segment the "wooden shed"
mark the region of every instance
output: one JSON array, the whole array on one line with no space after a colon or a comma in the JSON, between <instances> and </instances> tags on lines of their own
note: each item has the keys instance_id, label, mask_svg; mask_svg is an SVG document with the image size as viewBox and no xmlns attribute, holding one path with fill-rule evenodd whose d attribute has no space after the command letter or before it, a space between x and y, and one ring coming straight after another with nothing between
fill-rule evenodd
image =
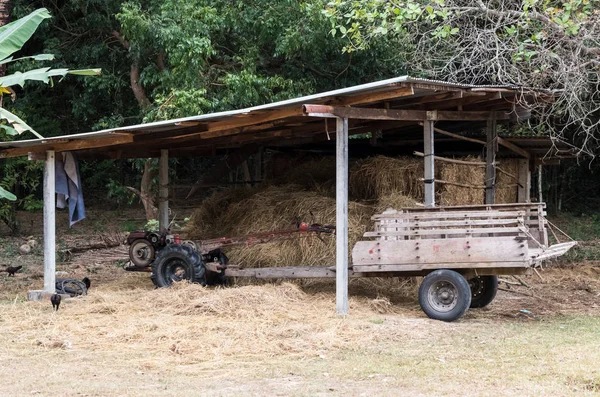
<instances>
[{"instance_id":1,"label":"wooden shed","mask_svg":"<svg viewBox=\"0 0 600 397\"><path fill-rule=\"evenodd\" d=\"M370 133L370 138L353 140L351 144L367 147L390 147L396 145L414 145L420 147L424 161L425 206L435 206L434 150L436 138L459 145L484 144L486 148L486 203L494 203L495 159L499 149L522 159L519 181L523 188L519 190L519 202L528 202L531 170L536 163L572 156L569 147L545 138L528 139L498 136L498 123L523 121L529 117L528 106L554 100L553 93L508 86L479 86L450 83L402 76L390 79L249 108L64 136L8 142L0 142L0 158L27 156L32 160L44 160L44 260L45 264L44 291L53 294L55 277L55 226L54 161L56 152L73 151L81 158L111 159L160 157L160 176L159 219L161 228L168 224L168 157L219 156L225 153L247 153L260 147L284 148L316 145L336 150L336 264L337 312L348 312L347 288L348 284L348 158L349 136ZM461 134L466 129L485 129L485 134L478 138Z\"/></svg>"}]
</instances>

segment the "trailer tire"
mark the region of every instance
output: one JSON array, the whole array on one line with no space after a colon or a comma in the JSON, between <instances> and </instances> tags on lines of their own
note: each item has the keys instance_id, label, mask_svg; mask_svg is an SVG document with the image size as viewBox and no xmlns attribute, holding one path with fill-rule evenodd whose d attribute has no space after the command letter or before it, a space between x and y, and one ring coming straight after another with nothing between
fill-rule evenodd
<instances>
[{"instance_id":1,"label":"trailer tire","mask_svg":"<svg viewBox=\"0 0 600 397\"><path fill-rule=\"evenodd\" d=\"M153 280L158 287L170 287L175 282L186 280L190 282L195 282L204 284L205 268L200 255L192 247L185 245L173 244L169 244L159 252L155 260L152 264L152 276Z\"/></svg>"},{"instance_id":2,"label":"trailer tire","mask_svg":"<svg viewBox=\"0 0 600 397\"><path fill-rule=\"evenodd\" d=\"M471 291L471 301L470 308L482 308L490 304L494 299L498 290L498 277L493 275L489 275L487 276L480 276L469 279L469 284Z\"/></svg>"},{"instance_id":3,"label":"trailer tire","mask_svg":"<svg viewBox=\"0 0 600 397\"><path fill-rule=\"evenodd\" d=\"M429 318L449 322L454 321L461 317L468 309L471 303L471 293L468 281L462 275L455 271L446 269L434 271L425 276L419 288L419 302L422 309Z\"/></svg>"}]
</instances>

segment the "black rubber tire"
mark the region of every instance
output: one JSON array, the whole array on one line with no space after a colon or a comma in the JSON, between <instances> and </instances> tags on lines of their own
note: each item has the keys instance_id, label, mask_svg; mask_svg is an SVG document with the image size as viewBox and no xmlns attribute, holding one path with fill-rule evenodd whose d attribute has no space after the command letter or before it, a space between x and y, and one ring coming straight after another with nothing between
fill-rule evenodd
<instances>
[{"instance_id":1,"label":"black rubber tire","mask_svg":"<svg viewBox=\"0 0 600 397\"><path fill-rule=\"evenodd\" d=\"M224 271L221 271L221 273L217 273L209 271L206 271L205 275L205 279L206 285L215 285L226 286L228 283L227 277L224 275ZM218 262L223 265L228 265L228 257L219 249L215 249L204 255L203 256L203 261Z\"/></svg>"},{"instance_id":2,"label":"black rubber tire","mask_svg":"<svg viewBox=\"0 0 600 397\"><path fill-rule=\"evenodd\" d=\"M455 271L443 269L434 271L425 276L419 288L419 302L422 309L429 318L449 322L459 319L469 308L471 301L471 293L468 281L462 275Z\"/></svg>"},{"instance_id":3,"label":"black rubber tire","mask_svg":"<svg viewBox=\"0 0 600 397\"><path fill-rule=\"evenodd\" d=\"M498 290L498 277L493 275L488 275L486 276L480 276L472 278L468 280L471 290L471 301L470 308L482 308L490 304L494 299Z\"/></svg>"},{"instance_id":4,"label":"black rubber tire","mask_svg":"<svg viewBox=\"0 0 600 397\"><path fill-rule=\"evenodd\" d=\"M135 239L131 244L129 248L129 256L132 263L137 267L144 267L150 266L155 258L155 250L150 241L143 239ZM139 256L137 252L141 249L146 249L147 251L143 257Z\"/></svg>"},{"instance_id":5,"label":"black rubber tire","mask_svg":"<svg viewBox=\"0 0 600 397\"><path fill-rule=\"evenodd\" d=\"M152 264L152 273L151 278L157 287L170 287L174 282L186 280L192 282L205 284L204 278L205 274L205 268L200 255L190 246L175 244L171 244L160 250L155 260ZM183 274L175 274L175 269L183 270Z\"/></svg>"}]
</instances>

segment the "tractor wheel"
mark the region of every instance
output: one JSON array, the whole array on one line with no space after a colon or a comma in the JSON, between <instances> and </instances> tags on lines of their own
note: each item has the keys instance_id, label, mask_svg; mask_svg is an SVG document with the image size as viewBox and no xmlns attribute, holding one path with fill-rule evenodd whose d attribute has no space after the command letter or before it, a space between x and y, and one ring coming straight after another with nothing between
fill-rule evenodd
<instances>
[{"instance_id":1,"label":"tractor wheel","mask_svg":"<svg viewBox=\"0 0 600 397\"><path fill-rule=\"evenodd\" d=\"M469 284L463 276L455 271L444 269L434 271L427 275L423 280L419 289L419 302L422 309L429 318L450 322L459 319L468 309L471 302L471 293Z\"/></svg>"},{"instance_id":2,"label":"tractor wheel","mask_svg":"<svg viewBox=\"0 0 600 397\"><path fill-rule=\"evenodd\" d=\"M468 281L471 291L471 308L483 308L492 302L496 295L498 288L498 276L479 276L469 279Z\"/></svg>"},{"instance_id":3,"label":"tractor wheel","mask_svg":"<svg viewBox=\"0 0 600 397\"><path fill-rule=\"evenodd\" d=\"M205 268L200 255L194 250L191 247L177 244L170 244L160 251L152 265L152 276L153 280L158 287L170 287L175 282L186 280L190 282L196 282L204 284Z\"/></svg>"},{"instance_id":4,"label":"tractor wheel","mask_svg":"<svg viewBox=\"0 0 600 397\"><path fill-rule=\"evenodd\" d=\"M142 239L137 239L132 242L129 248L129 256L132 263L137 267L146 267L150 265L155 257L155 250L152 244L148 240Z\"/></svg>"}]
</instances>

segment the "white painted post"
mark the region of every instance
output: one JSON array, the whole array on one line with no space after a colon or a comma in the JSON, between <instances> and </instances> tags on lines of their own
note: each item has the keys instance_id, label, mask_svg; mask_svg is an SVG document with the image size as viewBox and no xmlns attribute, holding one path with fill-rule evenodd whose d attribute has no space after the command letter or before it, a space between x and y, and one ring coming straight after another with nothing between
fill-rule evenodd
<instances>
[{"instance_id":1,"label":"white painted post","mask_svg":"<svg viewBox=\"0 0 600 397\"><path fill-rule=\"evenodd\" d=\"M44 235L44 292L52 294L56 293L55 288L56 239L55 232L55 213L56 209L55 196L55 151L47 151L44 169L43 192L43 211L44 223L43 227Z\"/></svg>"},{"instance_id":2,"label":"white painted post","mask_svg":"<svg viewBox=\"0 0 600 397\"><path fill-rule=\"evenodd\" d=\"M168 197L169 191L168 186L169 182L168 175L168 162L169 158L168 154L168 150L161 150L161 154L159 162L159 229L161 232L168 228L169 222L169 204Z\"/></svg>"},{"instance_id":3,"label":"white painted post","mask_svg":"<svg viewBox=\"0 0 600 397\"><path fill-rule=\"evenodd\" d=\"M424 178L425 200L425 207L435 207L435 184L434 145L434 121L430 120L424 120L423 127L424 125Z\"/></svg>"},{"instance_id":4,"label":"white painted post","mask_svg":"<svg viewBox=\"0 0 600 397\"><path fill-rule=\"evenodd\" d=\"M346 315L349 309L348 304L348 118L337 118L336 143L336 308L337 314Z\"/></svg>"}]
</instances>

